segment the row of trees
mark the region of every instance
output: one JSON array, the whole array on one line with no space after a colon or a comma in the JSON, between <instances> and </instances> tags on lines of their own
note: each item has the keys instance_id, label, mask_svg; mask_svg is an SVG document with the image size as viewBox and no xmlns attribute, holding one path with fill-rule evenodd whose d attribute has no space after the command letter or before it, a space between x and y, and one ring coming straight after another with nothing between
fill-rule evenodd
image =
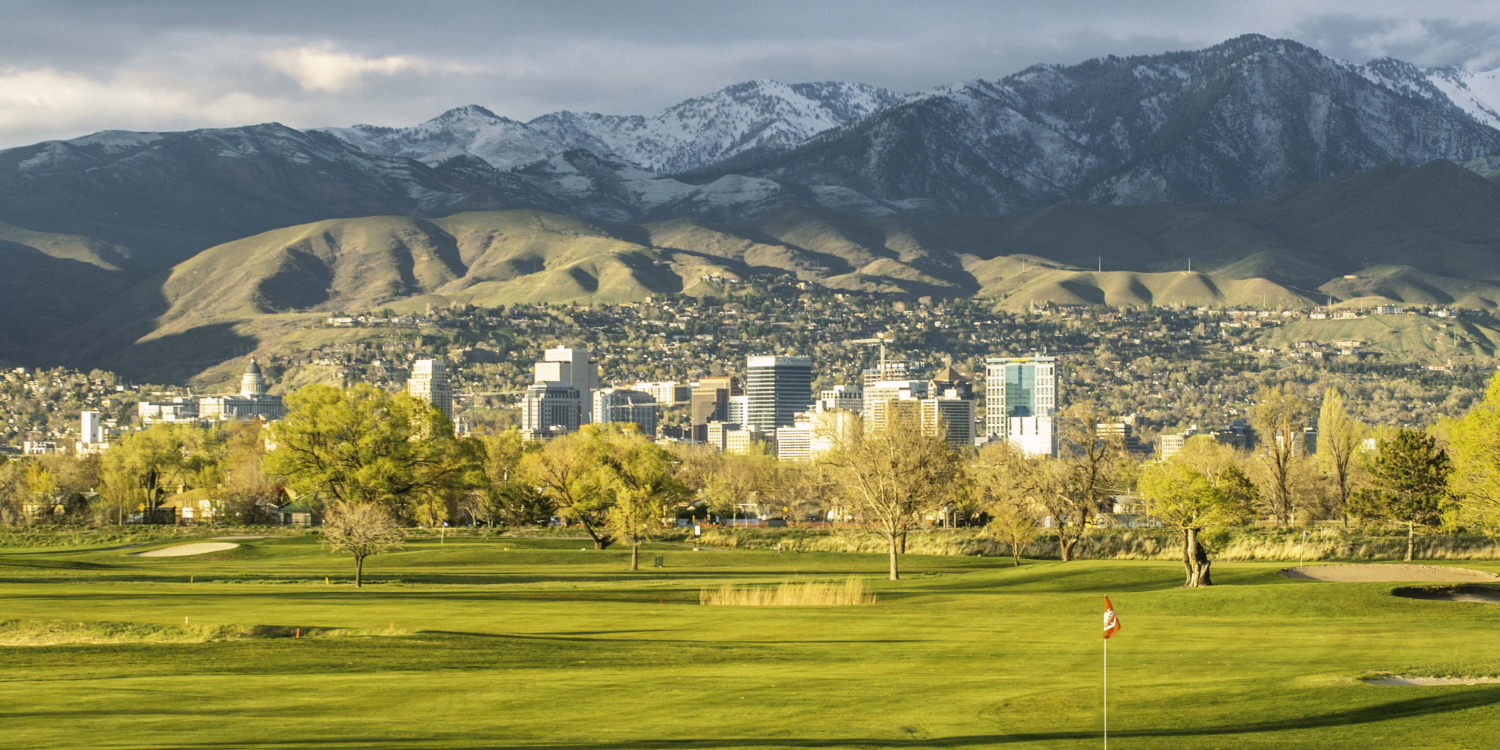
<instances>
[{"instance_id":1,"label":"row of trees","mask_svg":"<svg viewBox=\"0 0 1500 750\"><path fill-rule=\"evenodd\" d=\"M1180 531L1188 586L1210 585L1211 556L1227 539L1226 530L1254 519L1330 518L1403 525L1410 541L1420 531L1444 526L1500 534L1500 382L1499 377L1470 414L1425 432L1371 429L1348 416L1338 392L1330 389L1320 405L1318 451L1308 452L1303 431L1312 406L1275 389L1263 392L1254 420L1261 442L1256 452L1239 451L1208 436L1195 436L1171 460L1140 466L1117 438L1096 433L1106 416L1089 403L1074 404L1054 420L1060 446L1056 458L1026 457L1005 443L964 451L898 417L879 429L864 430L855 419L828 437L834 448L811 465L780 462L762 453L726 456L700 446L663 447L620 425L596 425L543 444L523 441L517 431L458 439L441 413L423 401L361 385L347 390L312 385L286 397L288 415L265 431L257 422L204 429L161 425L126 436L101 457L15 461L0 467L0 491L52 502L74 490L110 520L121 522L132 509L152 509L169 495L198 493L217 507L216 517L251 523L272 504L296 497L323 507L329 538L363 539L341 544L361 562L396 537L369 529L411 523L440 529L458 518L489 525L541 525L557 514L581 525L599 550L618 542L632 546L631 569L638 568L638 546L683 515L732 517L744 510L797 520L817 510L856 521L885 540L891 578L900 577L899 560L911 531L933 523L981 522L1019 558L1045 524L1063 561L1071 561L1081 540L1108 516L1117 497L1138 493L1144 518Z\"/></svg>"}]
</instances>

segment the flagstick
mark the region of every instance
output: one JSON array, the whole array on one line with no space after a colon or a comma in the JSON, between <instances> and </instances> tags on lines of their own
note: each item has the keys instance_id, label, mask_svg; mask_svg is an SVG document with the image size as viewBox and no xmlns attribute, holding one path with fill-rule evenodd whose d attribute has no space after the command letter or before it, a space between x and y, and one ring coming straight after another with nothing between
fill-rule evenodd
<instances>
[{"instance_id":1,"label":"flagstick","mask_svg":"<svg viewBox=\"0 0 1500 750\"><path fill-rule=\"evenodd\" d=\"M1108 744L1107 725L1108 727L1107 714L1107 646L1108 638L1104 639L1103 662L1104 667L1103 674L1103 695L1104 699L1103 710L1103 722L1104 728L1103 733L1104 749L1107 750Z\"/></svg>"}]
</instances>

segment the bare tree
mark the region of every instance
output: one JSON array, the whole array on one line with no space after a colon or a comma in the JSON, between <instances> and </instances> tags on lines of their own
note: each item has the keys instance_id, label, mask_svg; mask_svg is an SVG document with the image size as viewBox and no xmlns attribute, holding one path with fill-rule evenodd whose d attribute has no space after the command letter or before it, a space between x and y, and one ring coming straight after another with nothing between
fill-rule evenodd
<instances>
[{"instance_id":1,"label":"bare tree","mask_svg":"<svg viewBox=\"0 0 1500 750\"><path fill-rule=\"evenodd\" d=\"M1074 548L1105 510L1108 499L1118 490L1120 463L1124 450L1122 439L1115 435L1099 436L1097 426L1107 415L1091 402L1081 402L1060 413L1055 420L1055 428L1059 438L1059 452L1057 460L1042 462L1031 475L1032 491L1052 518L1058 535L1060 557L1063 562L1071 561Z\"/></svg>"},{"instance_id":2,"label":"bare tree","mask_svg":"<svg viewBox=\"0 0 1500 750\"><path fill-rule=\"evenodd\" d=\"M1298 471L1297 462L1305 459L1304 431L1310 414L1310 406L1306 400L1285 391L1281 385L1261 390L1252 421L1260 444L1258 451L1264 480L1262 484L1271 515L1282 525L1289 525L1293 518Z\"/></svg>"},{"instance_id":3,"label":"bare tree","mask_svg":"<svg viewBox=\"0 0 1500 750\"><path fill-rule=\"evenodd\" d=\"M1330 480L1340 516L1346 525L1348 519L1347 504L1355 488L1356 474L1361 464L1356 460L1365 430L1365 426L1348 414L1344 407L1341 393L1333 386L1329 386L1325 392L1318 419L1317 458Z\"/></svg>"},{"instance_id":4,"label":"bare tree","mask_svg":"<svg viewBox=\"0 0 1500 750\"><path fill-rule=\"evenodd\" d=\"M986 529L995 539L1008 545L1015 566L1019 566L1025 549L1036 539L1041 527L1036 496L1037 484L1028 480L1029 475L1036 470L1032 463L1013 445L1001 442L986 446L980 451L973 473L975 488L974 495L980 506L993 518Z\"/></svg>"},{"instance_id":5,"label":"bare tree","mask_svg":"<svg viewBox=\"0 0 1500 750\"><path fill-rule=\"evenodd\" d=\"M836 470L861 518L873 524L889 548L889 579L898 581L900 545L906 534L921 524L927 512L940 508L963 478L964 468L957 452L942 438L924 435L917 416L898 413L885 424L866 432L859 423L836 434L835 447L827 460Z\"/></svg>"},{"instance_id":6,"label":"bare tree","mask_svg":"<svg viewBox=\"0 0 1500 750\"><path fill-rule=\"evenodd\" d=\"M364 561L367 557L400 547L403 542L403 536L394 516L384 505L373 503L355 503L336 501L326 509L322 531L322 543L332 549L350 554L354 558L356 569L356 587L362 587L362 573Z\"/></svg>"}]
</instances>

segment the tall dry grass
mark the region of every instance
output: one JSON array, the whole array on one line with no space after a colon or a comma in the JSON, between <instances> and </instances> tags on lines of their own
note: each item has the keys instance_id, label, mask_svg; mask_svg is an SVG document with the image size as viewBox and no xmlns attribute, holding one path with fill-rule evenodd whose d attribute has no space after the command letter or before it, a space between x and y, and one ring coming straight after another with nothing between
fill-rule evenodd
<instances>
[{"instance_id":1,"label":"tall dry grass","mask_svg":"<svg viewBox=\"0 0 1500 750\"><path fill-rule=\"evenodd\" d=\"M700 591L700 604L716 606L849 606L875 604L877 595L866 591L863 580L856 577L851 577L841 584L820 582L798 583L784 583L774 587L755 586L749 587L738 587L727 585L717 589L704 589Z\"/></svg>"},{"instance_id":2,"label":"tall dry grass","mask_svg":"<svg viewBox=\"0 0 1500 750\"><path fill-rule=\"evenodd\" d=\"M1309 528L1304 539L1302 527L1281 529L1239 529L1232 532L1229 541L1212 554L1219 561L1357 561L1398 560L1405 555L1405 535L1372 529ZM742 549L778 549L789 552L885 553L885 541L861 528L795 529L710 529L698 541L708 545ZM1179 560L1181 553L1181 535L1166 529L1098 529L1085 536L1074 551L1077 559ZM933 530L912 533L907 540L907 553L923 555L974 556L1009 556L1010 548L977 529ZM1429 560L1495 560L1500 552L1492 540L1474 536L1430 535L1416 538L1416 557ZM1056 536L1045 532L1023 550L1023 556L1030 559L1057 559Z\"/></svg>"}]
</instances>

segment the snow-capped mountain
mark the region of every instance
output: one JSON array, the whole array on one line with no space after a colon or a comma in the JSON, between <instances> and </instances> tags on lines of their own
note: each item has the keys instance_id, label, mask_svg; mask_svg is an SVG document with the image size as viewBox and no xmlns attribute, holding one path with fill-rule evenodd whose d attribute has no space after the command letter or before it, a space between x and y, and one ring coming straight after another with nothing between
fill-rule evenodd
<instances>
[{"instance_id":1,"label":"snow-capped mountain","mask_svg":"<svg viewBox=\"0 0 1500 750\"><path fill-rule=\"evenodd\" d=\"M1117 204L1230 202L1255 197L1388 163L1415 166L1438 158L1462 162L1496 151L1499 132L1469 115L1414 66L1388 59L1361 66L1333 59L1295 42L1249 34L1205 50L1125 58L1107 57L1072 66L1039 65L1000 80L958 83L909 98L851 125L832 130L781 156L728 160L700 176L734 172L807 185L841 185L894 205L981 213L1000 213L1070 201Z\"/></svg>"},{"instance_id":2,"label":"snow-capped mountain","mask_svg":"<svg viewBox=\"0 0 1500 750\"><path fill-rule=\"evenodd\" d=\"M691 171L741 154L772 154L787 151L821 132L853 122L900 100L900 94L868 85L829 82L792 84L757 79L682 102L652 117L607 115L563 111L544 115L524 124L475 105L454 109L415 127L395 128L364 125L323 130L369 153L414 158L432 165L461 154L476 156L499 168L510 169L546 159L574 149L585 149L601 156L613 156L662 174Z\"/></svg>"},{"instance_id":3,"label":"snow-capped mountain","mask_svg":"<svg viewBox=\"0 0 1500 750\"><path fill-rule=\"evenodd\" d=\"M1478 72L1468 70L1460 66L1424 70L1430 83L1445 94L1458 106L1466 111L1477 120L1492 127L1500 128L1500 69Z\"/></svg>"}]
</instances>

